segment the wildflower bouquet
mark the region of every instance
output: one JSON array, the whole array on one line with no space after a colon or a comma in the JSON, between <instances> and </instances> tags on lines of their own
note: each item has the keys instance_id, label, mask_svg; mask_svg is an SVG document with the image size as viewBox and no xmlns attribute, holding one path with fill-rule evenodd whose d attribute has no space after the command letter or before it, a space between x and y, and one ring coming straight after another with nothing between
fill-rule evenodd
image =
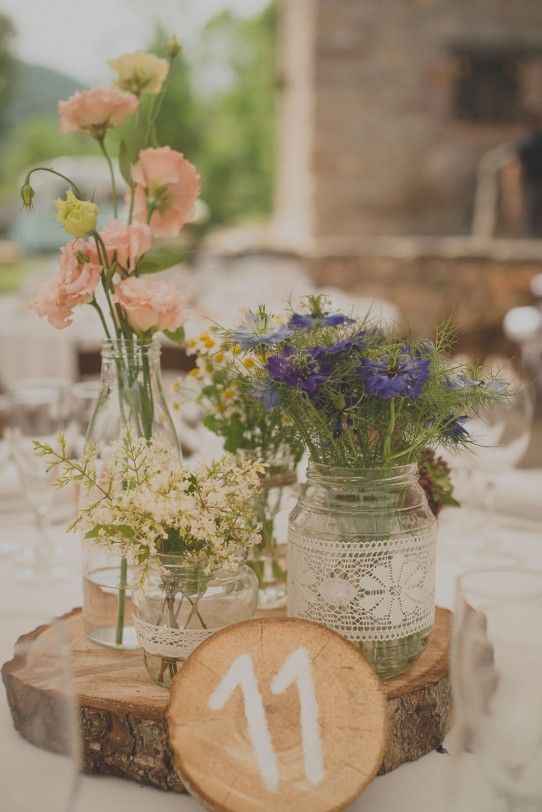
<instances>
[{"instance_id":1,"label":"wildflower bouquet","mask_svg":"<svg viewBox=\"0 0 542 812\"><path fill-rule=\"evenodd\" d=\"M328 302L321 297L309 297L302 312L291 312L278 321L261 308L239 330L228 333L229 344L255 353L256 363L248 376L247 387L267 409L280 409L290 418L314 462L341 467L359 468L404 464L418 460L424 449L439 446L457 447L466 445L471 441L464 424L468 415L506 394L504 385L497 379L482 378L477 370L450 364L446 356L454 340L448 324L438 330L434 341L406 339L383 330L366 319L360 321L341 313L330 312Z\"/></svg>"},{"instance_id":2,"label":"wildflower bouquet","mask_svg":"<svg viewBox=\"0 0 542 812\"><path fill-rule=\"evenodd\" d=\"M242 451L248 453L269 465L281 457L290 458L293 463L298 463L303 450L296 431L288 417L280 409L268 409L246 388L246 382L260 362L255 353L247 353L240 357L241 349L238 345L232 349L228 347L217 329L211 329L187 343L188 353L196 357L196 368L189 374L196 389L196 399L203 412L203 423L207 428L223 438L225 450L232 453Z\"/></svg>"},{"instance_id":3,"label":"wildflower bouquet","mask_svg":"<svg viewBox=\"0 0 542 812\"><path fill-rule=\"evenodd\" d=\"M56 486L63 487L78 483L88 496L68 530L81 530L85 538L119 550L122 556L144 569L161 555L181 556L185 567L207 574L220 569L238 565L258 539L258 527L255 515L254 502L264 468L253 460L240 460L230 455L200 470L190 471L181 466L175 450L160 441L134 437L127 431L113 448L110 459L98 467L95 447L89 446L82 459L71 459L65 439L60 436L58 448L36 440L34 444L36 452L57 475Z\"/></svg>"},{"instance_id":4,"label":"wildflower bouquet","mask_svg":"<svg viewBox=\"0 0 542 812\"><path fill-rule=\"evenodd\" d=\"M193 165L180 153L157 143L156 123L165 92L171 63L181 49L176 41L170 41L168 60L146 53L125 54L110 63L118 78L113 86L82 91L59 103L60 131L83 133L97 142L110 172L114 219L99 225L99 208L93 201L85 198L75 181L46 165L29 171L21 190L23 204L29 209L36 195L30 181L35 172L48 172L63 178L68 188L64 198L57 201L57 218L72 239L60 251L58 272L51 282L46 284L32 304L33 311L59 330L71 325L76 307L87 305L95 310L108 340L120 342L124 356L116 362L129 367L137 346L150 345L153 336L160 332L177 342L183 339L184 300L173 283L154 275L178 263L183 253L175 239L185 224L190 221L200 186L199 176ZM126 410L138 412L136 423L149 440L152 431L153 397L148 365L143 361L132 368L123 393ZM119 199L116 172L111 152L111 133L120 128L118 167L128 187L125 201Z\"/></svg>"},{"instance_id":5,"label":"wildflower bouquet","mask_svg":"<svg viewBox=\"0 0 542 812\"><path fill-rule=\"evenodd\" d=\"M208 628L197 606L214 572L237 569L260 537L255 505L263 468L252 460L239 461L230 454L212 465L196 471L188 471L180 465L176 450L158 440L149 441L126 432L113 448L111 457L98 465L95 447L88 446L82 460L70 459L65 439L61 436L58 447L36 441L35 450L57 474L56 484L61 487L76 483L86 492L86 499L70 529L81 531L86 539L114 550L120 554L123 569L117 609L115 642L122 645L125 620L127 562L135 563L146 577L153 567L160 573L161 595L157 617L177 630L183 618L186 628L197 619L203 629ZM180 591L182 602L191 607L185 617L176 597ZM172 663L163 661L160 668L163 677L166 667L174 670Z\"/></svg>"},{"instance_id":6,"label":"wildflower bouquet","mask_svg":"<svg viewBox=\"0 0 542 812\"><path fill-rule=\"evenodd\" d=\"M203 423L207 428L223 438L226 451L250 457L265 464L267 475L262 482L262 491L258 501L262 538L254 550L250 564L260 581L260 603L265 606L278 606L285 598L286 569L276 537L275 521L284 504L284 489L296 483L295 468L303 452L303 445L292 422L283 410L266 407L247 386L247 381L260 362L257 353L246 352L242 356L239 344L232 348L227 347L219 330L212 328L194 340L187 342L188 352L196 356L196 367L190 374L191 388L195 387L196 400L203 412Z\"/></svg>"}]
</instances>

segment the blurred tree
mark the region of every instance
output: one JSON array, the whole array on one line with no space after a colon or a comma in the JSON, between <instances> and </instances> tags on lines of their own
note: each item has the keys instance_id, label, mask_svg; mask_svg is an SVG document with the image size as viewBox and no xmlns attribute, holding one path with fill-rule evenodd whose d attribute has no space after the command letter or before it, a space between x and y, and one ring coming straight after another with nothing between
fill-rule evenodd
<instances>
[{"instance_id":1,"label":"blurred tree","mask_svg":"<svg viewBox=\"0 0 542 812\"><path fill-rule=\"evenodd\" d=\"M12 53L12 46L15 33L14 27L10 19L4 14L0 14L0 140L4 137L5 131L8 125L8 118L7 114L9 103L13 95L13 85L15 70L15 60Z\"/></svg>"},{"instance_id":2,"label":"blurred tree","mask_svg":"<svg viewBox=\"0 0 542 812\"><path fill-rule=\"evenodd\" d=\"M275 155L275 56L276 10L272 2L262 13L250 18L240 18L228 11L220 12L207 24L193 62L182 53L175 61L168 89L161 108L157 131L159 141L181 151L197 165L203 180L202 196L211 211L207 227L268 215L272 210ZM159 28L150 49L160 56L165 56L168 33Z\"/></svg>"},{"instance_id":3,"label":"blurred tree","mask_svg":"<svg viewBox=\"0 0 542 812\"><path fill-rule=\"evenodd\" d=\"M205 124L202 128L201 161L200 165L204 182L204 197L210 208L210 225L237 221L247 217L257 218L268 215L272 210L275 167L276 135L276 34L277 16L275 4L271 4L259 14L247 19L238 18L230 12L222 12L209 22L203 35L201 48L208 75L213 78L209 69L214 59L216 81L225 85L210 93L204 105Z\"/></svg>"}]
</instances>

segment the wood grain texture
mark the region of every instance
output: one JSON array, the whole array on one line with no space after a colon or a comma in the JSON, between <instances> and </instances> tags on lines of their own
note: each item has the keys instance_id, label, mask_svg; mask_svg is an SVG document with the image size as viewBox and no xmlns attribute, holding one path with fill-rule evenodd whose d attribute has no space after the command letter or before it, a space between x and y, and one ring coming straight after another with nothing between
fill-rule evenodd
<instances>
[{"instance_id":1,"label":"wood grain texture","mask_svg":"<svg viewBox=\"0 0 542 812\"><path fill-rule=\"evenodd\" d=\"M174 680L171 690L168 718L171 744L177 769L192 793L214 812L278 812L293 807L299 812L338 812L348 807L375 776L383 759L387 735L386 699L379 680L354 646L323 626L297 619L260 618L226 628L201 645ZM318 728L311 740L320 738L324 769L316 784L307 775L301 731L301 708L299 683L276 695L272 694L271 683L285 665L290 655L301 651L307 654L318 706ZM233 666L249 655L246 672L253 674L264 710L264 719L257 725L260 741L265 740L266 721L270 736L271 754L275 755L278 769L276 786L266 787L263 772L258 766L253 744L247 730L247 701L237 685L217 712L209 707L209 699ZM271 759L267 758L264 763L268 773ZM304 696L309 701L311 692L305 689Z\"/></svg>"},{"instance_id":2,"label":"wood grain texture","mask_svg":"<svg viewBox=\"0 0 542 812\"><path fill-rule=\"evenodd\" d=\"M115 775L171 791L184 792L183 783L176 773L168 737L166 714L169 698L169 692L152 684L147 675L140 652L117 652L94 645L84 635L79 609L61 618L62 629L70 639L73 652L74 689L79 699L84 745L84 765L87 772ZM448 651L450 612L438 608L434 631L424 653L410 669L398 678L382 684L388 703L388 740L381 773L390 771L407 761L415 760L441 744L447 730L450 705L450 691L448 679ZM62 709L65 698L61 690L48 684L46 663L38 672L28 664L26 651L36 640L51 633L49 626L43 626L20 638L15 647L15 657L3 666L2 675L15 727L26 739L45 749L63 751L67 745L62 736ZM32 722L37 707L44 722L37 728ZM280 611L265 615L280 616Z\"/></svg>"}]
</instances>

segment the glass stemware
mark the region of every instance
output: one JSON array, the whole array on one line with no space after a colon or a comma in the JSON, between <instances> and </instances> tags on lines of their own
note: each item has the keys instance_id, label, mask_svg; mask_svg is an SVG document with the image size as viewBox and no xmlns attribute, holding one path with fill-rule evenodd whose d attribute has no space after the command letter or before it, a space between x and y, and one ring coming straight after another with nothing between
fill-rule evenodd
<instances>
[{"instance_id":1,"label":"glass stemware","mask_svg":"<svg viewBox=\"0 0 542 812\"><path fill-rule=\"evenodd\" d=\"M51 537L50 516L54 495L54 472L48 472L44 461L36 456L33 444L35 440L55 444L57 433L64 429L66 424L65 389L61 382L37 379L19 382L10 393L11 408L7 433L10 451L25 499L32 512L38 536L29 556L24 557L17 571L17 579L34 581L44 576L62 578L66 573L55 561L55 546Z\"/></svg>"},{"instance_id":2,"label":"glass stemware","mask_svg":"<svg viewBox=\"0 0 542 812\"><path fill-rule=\"evenodd\" d=\"M451 670L454 699L454 726L448 746L453 757L452 780L449 787L451 809L463 812L533 812L542 808L542 697L539 686L542 663L542 638L539 632L542 621L542 572L514 569L472 571L458 579L456 607L451 655Z\"/></svg>"}]
</instances>

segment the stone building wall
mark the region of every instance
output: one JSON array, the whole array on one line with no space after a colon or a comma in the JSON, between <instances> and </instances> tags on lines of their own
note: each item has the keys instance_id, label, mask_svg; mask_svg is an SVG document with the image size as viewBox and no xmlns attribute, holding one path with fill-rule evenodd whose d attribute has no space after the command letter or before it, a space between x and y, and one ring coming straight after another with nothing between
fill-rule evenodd
<instances>
[{"instance_id":1,"label":"stone building wall","mask_svg":"<svg viewBox=\"0 0 542 812\"><path fill-rule=\"evenodd\" d=\"M538 0L281 0L283 114L281 124L281 150L276 220L279 231L295 240L309 242L323 238L348 238L395 234L461 234L469 231L476 171L481 156L494 145L517 138L521 131L520 108L542 104L542 2ZM502 99L501 111L465 114L458 101L458 87L479 57L495 60L496 104ZM482 106L488 94L478 92ZM510 94L510 81L515 82L515 93Z\"/></svg>"}]
</instances>

